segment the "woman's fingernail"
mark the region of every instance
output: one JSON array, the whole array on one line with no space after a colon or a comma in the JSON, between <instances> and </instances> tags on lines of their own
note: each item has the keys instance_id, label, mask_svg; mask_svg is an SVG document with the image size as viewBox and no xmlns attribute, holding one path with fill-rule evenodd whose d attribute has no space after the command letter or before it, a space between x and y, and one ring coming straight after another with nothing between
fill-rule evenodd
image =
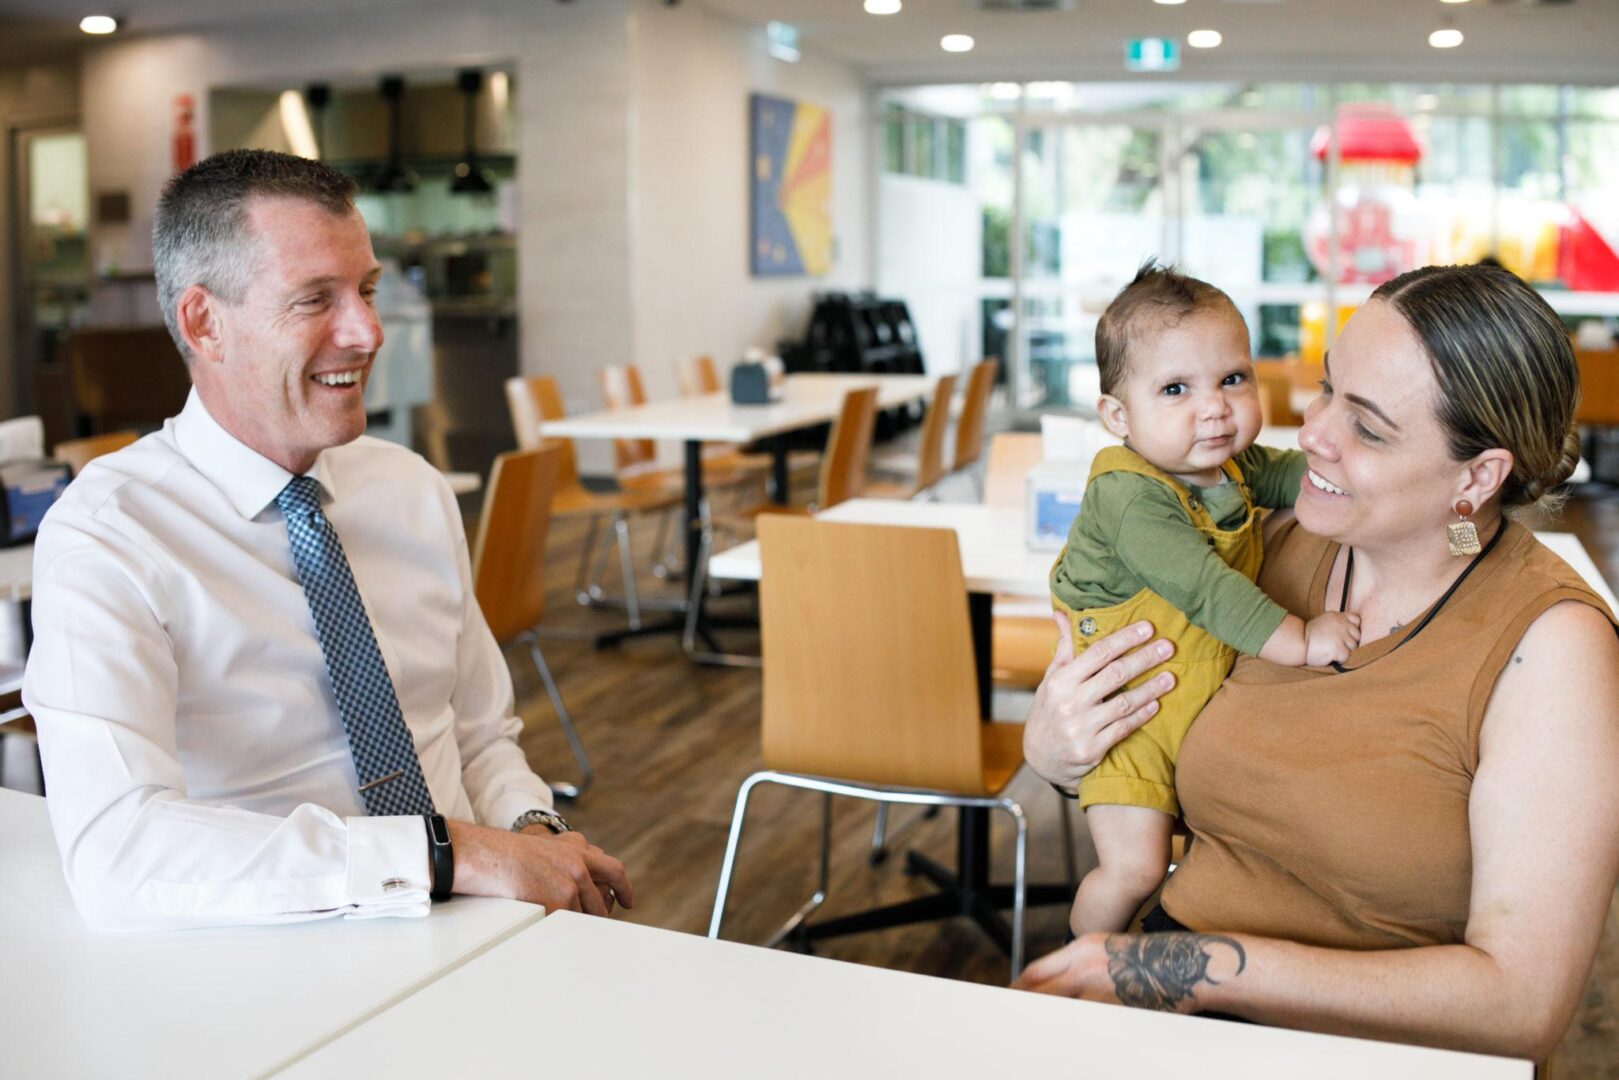
<instances>
[{"instance_id":1,"label":"woman's fingernail","mask_svg":"<svg viewBox=\"0 0 1619 1080\"><path fill-rule=\"evenodd\" d=\"M1168 657L1172 651L1172 646L1169 642L1165 641L1158 644L1156 652L1159 656Z\"/></svg>"},{"instance_id":2,"label":"woman's fingernail","mask_svg":"<svg viewBox=\"0 0 1619 1080\"><path fill-rule=\"evenodd\" d=\"M1154 714L1159 708L1159 703L1156 699L1148 703L1145 707L1145 710L1148 715Z\"/></svg>"},{"instance_id":3,"label":"woman's fingernail","mask_svg":"<svg viewBox=\"0 0 1619 1080\"><path fill-rule=\"evenodd\" d=\"M1147 622L1143 622L1136 625L1136 636L1142 638L1149 636L1153 627Z\"/></svg>"}]
</instances>

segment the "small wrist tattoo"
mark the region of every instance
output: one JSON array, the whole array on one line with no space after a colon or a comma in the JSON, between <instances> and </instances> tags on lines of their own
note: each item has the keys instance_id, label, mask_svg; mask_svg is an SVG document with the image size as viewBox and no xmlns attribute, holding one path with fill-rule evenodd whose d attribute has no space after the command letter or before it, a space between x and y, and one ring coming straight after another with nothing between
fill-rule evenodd
<instances>
[{"instance_id":1,"label":"small wrist tattoo","mask_svg":"<svg viewBox=\"0 0 1619 1080\"><path fill-rule=\"evenodd\" d=\"M1183 1002L1195 1000L1195 989L1199 984L1218 985L1207 973L1216 948L1227 947L1236 955L1238 975L1245 969L1246 960L1245 949L1235 939L1220 935L1196 933L1160 933L1143 935L1109 935L1103 944L1108 958L1108 972L1120 1001L1128 1006L1165 1011L1177 1010Z\"/></svg>"}]
</instances>

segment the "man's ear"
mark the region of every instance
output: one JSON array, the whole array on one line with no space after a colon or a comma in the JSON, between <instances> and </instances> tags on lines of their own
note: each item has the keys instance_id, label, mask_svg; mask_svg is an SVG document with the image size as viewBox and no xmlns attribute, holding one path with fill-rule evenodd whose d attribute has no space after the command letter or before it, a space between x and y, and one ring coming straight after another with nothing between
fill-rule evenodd
<instances>
[{"instance_id":1,"label":"man's ear","mask_svg":"<svg viewBox=\"0 0 1619 1080\"><path fill-rule=\"evenodd\" d=\"M203 286L194 284L188 287L176 301L177 326L194 360L217 361L223 359L223 351L220 301Z\"/></svg>"},{"instance_id":2,"label":"man's ear","mask_svg":"<svg viewBox=\"0 0 1619 1080\"><path fill-rule=\"evenodd\" d=\"M1127 439L1129 435L1128 412L1124 404L1113 396L1103 394L1097 402L1097 411L1100 419L1109 432L1121 439Z\"/></svg>"}]
</instances>

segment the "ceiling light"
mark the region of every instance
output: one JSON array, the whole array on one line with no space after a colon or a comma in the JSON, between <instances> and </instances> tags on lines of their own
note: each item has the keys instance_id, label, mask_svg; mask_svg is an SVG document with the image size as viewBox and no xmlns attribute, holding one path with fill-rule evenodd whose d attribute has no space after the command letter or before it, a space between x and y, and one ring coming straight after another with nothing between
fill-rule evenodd
<instances>
[{"instance_id":1,"label":"ceiling light","mask_svg":"<svg viewBox=\"0 0 1619 1080\"><path fill-rule=\"evenodd\" d=\"M1469 0L1441 0L1442 3L1451 4L1456 4L1467 3Z\"/></svg>"},{"instance_id":2,"label":"ceiling light","mask_svg":"<svg viewBox=\"0 0 1619 1080\"><path fill-rule=\"evenodd\" d=\"M1463 43L1464 37L1461 31L1453 28L1443 28L1433 31L1429 36L1428 41L1431 47L1438 49L1445 49L1457 47Z\"/></svg>"},{"instance_id":3,"label":"ceiling light","mask_svg":"<svg viewBox=\"0 0 1619 1080\"><path fill-rule=\"evenodd\" d=\"M877 15L890 15L899 13L902 7L902 0L865 0L864 9L868 14Z\"/></svg>"},{"instance_id":4,"label":"ceiling light","mask_svg":"<svg viewBox=\"0 0 1619 1080\"><path fill-rule=\"evenodd\" d=\"M970 35L960 34L950 34L945 36L940 40L940 45L943 50L948 52L963 53L972 50L975 44L974 40Z\"/></svg>"},{"instance_id":5,"label":"ceiling light","mask_svg":"<svg viewBox=\"0 0 1619 1080\"><path fill-rule=\"evenodd\" d=\"M1187 37L1187 43L1194 48L1216 48L1224 41L1219 31L1209 29L1192 30Z\"/></svg>"},{"instance_id":6,"label":"ceiling light","mask_svg":"<svg viewBox=\"0 0 1619 1080\"><path fill-rule=\"evenodd\" d=\"M119 27L119 21L114 17L106 15L90 15L81 19L79 26L82 32L94 35L105 35L114 33Z\"/></svg>"},{"instance_id":7,"label":"ceiling light","mask_svg":"<svg viewBox=\"0 0 1619 1080\"><path fill-rule=\"evenodd\" d=\"M1154 2L1161 5L1170 6L1179 5L1185 3L1185 0L1154 0Z\"/></svg>"}]
</instances>

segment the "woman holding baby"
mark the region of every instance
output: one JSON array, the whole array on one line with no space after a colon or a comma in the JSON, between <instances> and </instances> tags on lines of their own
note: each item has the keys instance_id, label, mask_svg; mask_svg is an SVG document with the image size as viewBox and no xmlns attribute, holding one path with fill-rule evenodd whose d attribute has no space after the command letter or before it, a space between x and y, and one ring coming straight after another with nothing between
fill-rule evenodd
<instances>
[{"instance_id":1,"label":"woman holding baby","mask_svg":"<svg viewBox=\"0 0 1619 1080\"><path fill-rule=\"evenodd\" d=\"M1342 330L1327 360L1326 379L1299 438L1308 460L1294 510L1270 515L1258 585L1299 621L1339 612L1358 615L1359 639L1342 663L1292 667L1244 654L1183 738L1173 780L1193 843L1138 934L1091 933L1029 966L1019 984L1026 989L1162 1009L1224 1014L1269 1024L1541 1059L1559 1042L1581 998L1619 872L1619 642L1607 607L1517 519L1546 504L1577 463L1577 368L1564 326L1536 292L1508 272L1485 267L1427 267L1384 284ZM1032 767L1059 788L1071 792L1112 746L1149 719L1174 679L1166 673L1120 690L1167 659L1172 647L1139 622L1093 643L1076 657L1068 620L1059 620L1061 643L1030 714L1024 749Z\"/></svg>"}]
</instances>

